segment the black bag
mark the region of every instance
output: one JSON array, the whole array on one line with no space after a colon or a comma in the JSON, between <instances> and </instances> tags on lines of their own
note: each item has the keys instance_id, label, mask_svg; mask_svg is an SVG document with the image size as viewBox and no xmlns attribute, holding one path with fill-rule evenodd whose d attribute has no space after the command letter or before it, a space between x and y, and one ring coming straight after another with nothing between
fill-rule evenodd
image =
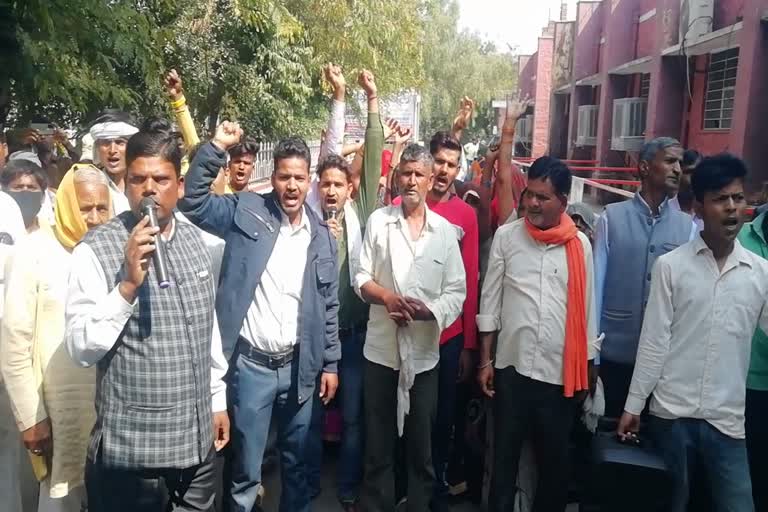
<instances>
[{"instance_id":1,"label":"black bag","mask_svg":"<svg viewBox=\"0 0 768 512\"><path fill-rule=\"evenodd\" d=\"M598 432L593 439L592 450L592 464L591 473L584 498L581 505L581 512L628 512L632 511L643 512L666 512L671 494L671 481L664 462L660 456L647 441L640 446L620 443L617 438L615 432Z\"/></svg>"}]
</instances>

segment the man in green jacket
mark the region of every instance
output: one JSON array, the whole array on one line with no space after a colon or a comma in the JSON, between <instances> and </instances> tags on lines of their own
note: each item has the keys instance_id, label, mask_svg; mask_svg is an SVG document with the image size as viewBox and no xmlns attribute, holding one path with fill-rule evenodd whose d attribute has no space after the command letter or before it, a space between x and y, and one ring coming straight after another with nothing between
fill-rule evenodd
<instances>
[{"instance_id":1,"label":"man in green jacket","mask_svg":"<svg viewBox=\"0 0 768 512\"><path fill-rule=\"evenodd\" d=\"M764 457L768 450L768 335L758 327L752 341L751 359L747 382L745 417L746 438L751 477L753 482L768 482L768 460ZM739 241L746 249L768 260L768 211L764 211L750 223L744 225L738 236ZM764 485L753 485L753 494L755 510L759 512L768 510L768 488Z\"/></svg>"}]
</instances>

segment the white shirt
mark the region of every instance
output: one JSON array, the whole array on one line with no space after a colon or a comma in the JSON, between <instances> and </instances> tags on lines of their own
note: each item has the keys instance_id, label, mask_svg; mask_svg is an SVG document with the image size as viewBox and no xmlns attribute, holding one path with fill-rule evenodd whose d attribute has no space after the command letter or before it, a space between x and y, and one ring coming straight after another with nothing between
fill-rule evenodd
<instances>
[{"instance_id":1,"label":"white shirt","mask_svg":"<svg viewBox=\"0 0 768 512\"><path fill-rule=\"evenodd\" d=\"M306 210L302 207L300 225L293 227L284 213L276 242L256 290L254 299L247 312L240 334L244 338L257 350L268 353L281 353L287 351L297 343L301 299L308 249L311 239L311 228Z\"/></svg>"},{"instance_id":2,"label":"white shirt","mask_svg":"<svg viewBox=\"0 0 768 512\"><path fill-rule=\"evenodd\" d=\"M73 251L66 309L66 333L65 338L68 350L74 361L82 366L91 366L95 364L110 351L120 336L138 301L133 304L126 302L115 285L109 293L105 292L111 285L105 275L101 264L92 249L85 243L79 243ZM213 413L227 410L225 377L227 370L227 361L223 353L218 320L214 309L213 329L211 335L211 388Z\"/></svg>"},{"instance_id":3,"label":"white shirt","mask_svg":"<svg viewBox=\"0 0 768 512\"><path fill-rule=\"evenodd\" d=\"M527 232L524 219L500 226L495 234L483 287L477 323L479 331L485 333L499 331L494 365L499 370L513 365L518 373L535 380L562 386L568 280L568 270L565 245L546 245L533 239ZM590 360L597 356L602 338L597 338L594 296L594 283L591 245L586 237L579 231L578 237L584 248L586 279L585 296L588 354Z\"/></svg>"},{"instance_id":4,"label":"white shirt","mask_svg":"<svg viewBox=\"0 0 768 512\"><path fill-rule=\"evenodd\" d=\"M744 417L746 382L750 359L751 341L757 325L768 332L768 262L743 248L738 240L720 272L712 252L698 235L694 240L659 258L653 268L650 294L640 338L634 374L625 406L626 411L639 415L651 394L650 413L665 419L688 418L704 419L724 434L734 438L745 438Z\"/></svg>"},{"instance_id":5,"label":"white shirt","mask_svg":"<svg viewBox=\"0 0 768 512\"><path fill-rule=\"evenodd\" d=\"M400 329L389 317L386 306L371 304L364 353L367 360L394 369L400 369L398 337L408 336L413 340L412 358L415 374L435 368L439 359L439 340L441 331L453 323L461 313L466 294L466 283L464 267L454 227L442 217L426 208L426 222L419 240L412 241L410 231L400 206L388 206L375 211L368 220L355 285L358 295L363 285L370 281L399 294L422 300L434 315L434 321L415 321Z\"/></svg>"},{"instance_id":6,"label":"white shirt","mask_svg":"<svg viewBox=\"0 0 768 512\"><path fill-rule=\"evenodd\" d=\"M110 197L112 204L114 217L126 211L130 210L130 205L126 196L112 180L106 172L105 173L110 193Z\"/></svg>"},{"instance_id":7,"label":"white shirt","mask_svg":"<svg viewBox=\"0 0 768 512\"><path fill-rule=\"evenodd\" d=\"M4 192L0 191L0 321L3 314L5 278L5 262L13 247L26 233L24 222L19 208L15 200Z\"/></svg>"}]
</instances>

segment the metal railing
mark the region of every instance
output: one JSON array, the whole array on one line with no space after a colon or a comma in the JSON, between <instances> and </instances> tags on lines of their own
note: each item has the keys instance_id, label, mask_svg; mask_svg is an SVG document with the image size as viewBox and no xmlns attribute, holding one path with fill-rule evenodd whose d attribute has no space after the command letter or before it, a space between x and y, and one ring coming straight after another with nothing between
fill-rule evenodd
<instances>
[{"instance_id":1,"label":"metal railing","mask_svg":"<svg viewBox=\"0 0 768 512\"><path fill-rule=\"evenodd\" d=\"M277 142L261 142L259 151L256 157L253 170L250 181L252 183L262 181L268 179L272 173L274 168L273 155ZM310 172L313 172L316 167L320 151L320 140L316 141L307 141L311 154L311 163Z\"/></svg>"}]
</instances>

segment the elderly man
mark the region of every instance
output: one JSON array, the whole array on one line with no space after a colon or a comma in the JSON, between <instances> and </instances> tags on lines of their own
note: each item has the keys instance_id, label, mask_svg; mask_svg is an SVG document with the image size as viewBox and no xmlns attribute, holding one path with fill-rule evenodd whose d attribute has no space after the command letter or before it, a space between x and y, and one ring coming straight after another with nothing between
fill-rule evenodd
<instances>
[{"instance_id":1,"label":"elderly man","mask_svg":"<svg viewBox=\"0 0 768 512\"><path fill-rule=\"evenodd\" d=\"M697 229L691 216L668 206L668 194L671 189L677 190L680 179L683 149L678 141L672 138L664 137L652 140L644 145L640 154L639 172L641 187L633 199L607 206L599 221L595 238L595 278L597 310L599 314L599 330L606 335L601 351L600 374L604 385L606 401L605 416L616 417L621 415L632 375L641 327L650 289L651 270L656 259L690 240L696 235Z\"/></svg>"},{"instance_id":2,"label":"elderly man","mask_svg":"<svg viewBox=\"0 0 768 512\"><path fill-rule=\"evenodd\" d=\"M114 214L117 215L131 208L125 195L126 155L126 146L129 138L139 131L129 115L122 112L108 112L99 117L89 130L89 135L94 140L93 155L93 162L109 176L110 193Z\"/></svg>"},{"instance_id":3,"label":"elderly man","mask_svg":"<svg viewBox=\"0 0 768 512\"><path fill-rule=\"evenodd\" d=\"M403 151L396 177L397 184L402 193L402 203L380 209L372 214L367 224L356 280L356 288L363 299L371 305L364 353L366 360L363 383L366 432L365 475L363 485L362 509L371 512L391 511L395 509L393 459L397 433L406 436L408 487L407 511L419 512L427 511L435 482L435 476L431 458L431 435L437 407L439 346L441 331L454 322L461 313L466 294L465 272L455 230L449 222L428 209L426 199L431 182L433 159L427 149L412 144Z\"/></svg>"}]
</instances>

